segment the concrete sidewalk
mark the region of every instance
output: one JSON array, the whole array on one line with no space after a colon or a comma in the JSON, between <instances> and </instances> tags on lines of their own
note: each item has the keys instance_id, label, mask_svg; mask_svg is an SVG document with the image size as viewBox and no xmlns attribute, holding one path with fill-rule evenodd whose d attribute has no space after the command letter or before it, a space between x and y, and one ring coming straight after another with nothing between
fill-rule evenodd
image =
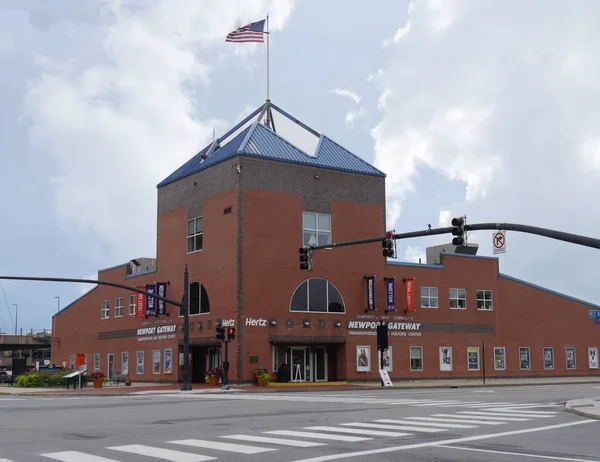
<instances>
[{"instance_id":1,"label":"concrete sidewalk","mask_svg":"<svg viewBox=\"0 0 600 462\"><path fill-rule=\"evenodd\" d=\"M568 411L583 417L600 420L600 396L595 398L576 399L568 401L565 405L565 409Z\"/></svg>"},{"instance_id":2,"label":"concrete sidewalk","mask_svg":"<svg viewBox=\"0 0 600 462\"><path fill-rule=\"evenodd\" d=\"M133 382L130 386L107 386L97 389L93 388L75 389L53 388L22 388L14 386L0 386L0 395L64 396L108 396L150 394L201 393L256 392L260 393L295 392L323 392L357 390L368 390L381 389L381 382L353 382L342 385L338 384L277 384L273 383L266 387L259 387L255 385L232 385L228 391L205 384L193 384L193 390L189 392L181 392L181 384L160 384L138 383ZM525 379L487 379L485 385L479 380L429 380L407 381L394 381L392 390L405 389L484 388L570 384L589 384L600 383L600 376L592 377L537 378Z\"/></svg>"}]
</instances>

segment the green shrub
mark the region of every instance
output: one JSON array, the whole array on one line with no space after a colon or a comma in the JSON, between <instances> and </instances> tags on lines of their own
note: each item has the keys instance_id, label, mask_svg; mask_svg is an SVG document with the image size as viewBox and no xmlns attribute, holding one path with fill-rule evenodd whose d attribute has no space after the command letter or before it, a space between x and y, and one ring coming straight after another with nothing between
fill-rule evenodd
<instances>
[{"instance_id":1,"label":"green shrub","mask_svg":"<svg viewBox=\"0 0 600 462\"><path fill-rule=\"evenodd\" d=\"M65 371L55 372L32 372L28 374L18 376L16 379L17 386L26 388L30 387L39 388L48 387L48 383L52 387L63 385L62 377L72 372L66 369Z\"/></svg>"}]
</instances>

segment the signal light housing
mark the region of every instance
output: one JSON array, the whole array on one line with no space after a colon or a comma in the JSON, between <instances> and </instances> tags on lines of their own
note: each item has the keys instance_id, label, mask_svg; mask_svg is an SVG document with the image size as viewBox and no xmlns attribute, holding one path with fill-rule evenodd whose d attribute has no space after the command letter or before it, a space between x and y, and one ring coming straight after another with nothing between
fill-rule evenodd
<instances>
[{"instance_id":1,"label":"signal light housing","mask_svg":"<svg viewBox=\"0 0 600 462\"><path fill-rule=\"evenodd\" d=\"M391 231L387 231L389 232L386 232L385 238L382 242L383 252L382 250L382 255L387 258L391 258L394 257L394 251L393 232Z\"/></svg>"},{"instance_id":2,"label":"signal light housing","mask_svg":"<svg viewBox=\"0 0 600 462\"><path fill-rule=\"evenodd\" d=\"M465 232L464 228L466 223L464 217L457 217L452 219L451 224L453 228L452 231L452 235L457 237L452 238L452 244L456 246L462 246L466 245Z\"/></svg>"},{"instance_id":3,"label":"signal light housing","mask_svg":"<svg viewBox=\"0 0 600 462\"><path fill-rule=\"evenodd\" d=\"M236 330L234 327L230 327L229 329L228 327L228 340L230 341L235 339L235 334Z\"/></svg>"},{"instance_id":4,"label":"signal light housing","mask_svg":"<svg viewBox=\"0 0 600 462\"><path fill-rule=\"evenodd\" d=\"M217 326L216 331L217 331L216 338L220 340L225 340L225 328L220 326Z\"/></svg>"},{"instance_id":5,"label":"signal light housing","mask_svg":"<svg viewBox=\"0 0 600 462\"><path fill-rule=\"evenodd\" d=\"M310 247L306 246L299 248L299 258L300 264L299 266L300 270L309 271L313 271L312 258L312 253Z\"/></svg>"}]
</instances>

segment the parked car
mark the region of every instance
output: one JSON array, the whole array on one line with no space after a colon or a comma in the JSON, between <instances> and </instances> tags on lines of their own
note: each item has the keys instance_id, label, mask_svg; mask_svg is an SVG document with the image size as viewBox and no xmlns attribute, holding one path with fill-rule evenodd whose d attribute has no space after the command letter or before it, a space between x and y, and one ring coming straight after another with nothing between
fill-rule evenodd
<instances>
[{"instance_id":1,"label":"parked car","mask_svg":"<svg viewBox=\"0 0 600 462\"><path fill-rule=\"evenodd\" d=\"M14 383L14 380L13 376L4 371L0 371L0 383L6 383L10 384Z\"/></svg>"}]
</instances>

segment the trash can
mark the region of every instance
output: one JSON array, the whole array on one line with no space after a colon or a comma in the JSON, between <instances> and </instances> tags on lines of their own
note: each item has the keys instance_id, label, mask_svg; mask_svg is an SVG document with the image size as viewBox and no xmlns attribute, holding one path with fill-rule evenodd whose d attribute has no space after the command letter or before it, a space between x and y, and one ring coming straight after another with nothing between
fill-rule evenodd
<instances>
[{"instance_id":1,"label":"trash can","mask_svg":"<svg viewBox=\"0 0 600 462\"><path fill-rule=\"evenodd\" d=\"M284 363L279 366L278 375L278 382L280 382L285 383L290 382L291 377L290 376L290 370L289 365L288 365Z\"/></svg>"}]
</instances>

